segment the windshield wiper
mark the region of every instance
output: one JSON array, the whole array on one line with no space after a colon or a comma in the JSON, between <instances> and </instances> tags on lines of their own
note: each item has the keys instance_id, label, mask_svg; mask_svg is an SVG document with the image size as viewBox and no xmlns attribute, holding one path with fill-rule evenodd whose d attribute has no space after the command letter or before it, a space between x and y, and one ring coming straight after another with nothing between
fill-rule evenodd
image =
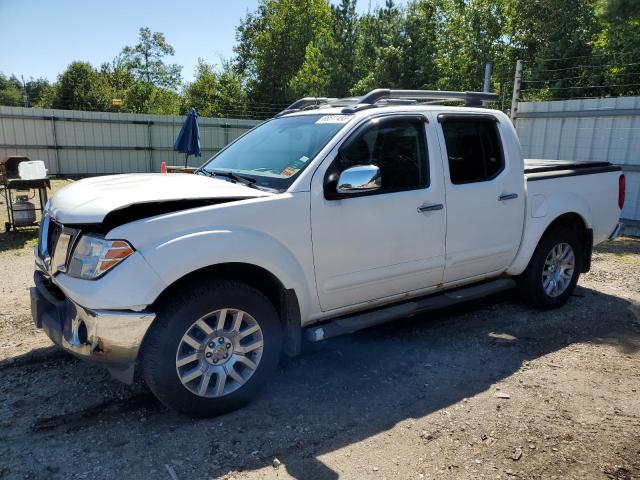
<instances>
[{"instance_id":1,"label":"windshield wiper","mask_svg":"<svg viewBox=\"0 0 640 480\"><path fill-rule=\"evenodd\" d=\"M245 180L242 183L253 184L257 181L255 179L244 175L236 174L230 171L215 171L211 171L213 175L225 177L229 178L237 182Z\"/></svg>"},{"instance_id":2,"label":"windshield wiper","mask_svg":"<svg viewBox=\"0 0 640 480\"><path fill-rule=\"evenodd\" d=\"M202 174L203 174L209 177L214 177L214 174L211 172L203 168L200 168L193 173L197 175Z\"/></svg>"},{"instance_id":3,"label":"windshield wiper","mask_svg":"<svg viewBox=\"0 0 640 480\"><path fill-rule=\"evenodd\" d=\"M252 178L248 176L234 173L230 171L210 171L202 168L195 173L202 173L210 177L220 176L228 178L234 182L238 182L239 181L249 187L264 191L273 192L279 193L279 190L270 188L265 186L258 185L256 179Z\"/></svg>"}]
</instances>

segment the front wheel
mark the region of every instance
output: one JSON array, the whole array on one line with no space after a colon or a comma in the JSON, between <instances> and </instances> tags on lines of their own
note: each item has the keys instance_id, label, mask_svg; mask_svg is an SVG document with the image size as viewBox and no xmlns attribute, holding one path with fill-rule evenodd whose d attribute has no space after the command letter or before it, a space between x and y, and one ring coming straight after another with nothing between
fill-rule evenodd
<instances>
[{"instance_id":1,"label":"front wheel","mask_svg":"<svg viewBox=\"0 0 640 480\"><path fill-rule=\"evenodd\" d=\"M148 386L163 404L177 411L199 417L213 416L238 408L252 399L276 368L280 355L282 339L279 319L274 307L262 293L244 283L233 281L211 281L159 305L159 313L144 343L142 355L143 376Z\"/></svg>"},{"instance_id":2,"label":"front wheel","mask_svg":"<svg viewBox=\"0 0 640 480\"><path fill-rule=\"evenodd\" d=\"M578 281L582 263L580 243L573 231L561 228L555 228L545 233L537 247L527 268L518 279L518 284L521 295L526 301L537 308L548 309L559 307L565 303L572 293Z\"/></svg>"}]
</instances>

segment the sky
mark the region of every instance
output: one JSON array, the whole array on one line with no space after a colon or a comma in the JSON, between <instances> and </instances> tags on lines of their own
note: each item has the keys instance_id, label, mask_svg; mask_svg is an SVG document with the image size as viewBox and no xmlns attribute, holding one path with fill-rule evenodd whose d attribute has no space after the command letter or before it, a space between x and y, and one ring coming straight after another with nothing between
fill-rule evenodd
<instances>
[{"instance_id":1,"label":"sky","mask_svg":"<svg viewBox=\"0 0 640 480\"><path fill-rule=\"evenodd\" d=\"M103 62L112 60L124 46L137 44L138 30L143 26L164 33L167 40L175 49L175 55L167 61L182 65L183 80L191 81L199 57L210 63L219 63L221 58L231 59L235 42L235 28L248 11L255 10L259 0L0 0L0 71L6 75L15 74L26 79L44 77L52 81L74 60L88 61L98 68ZM372 8L385 0L359 0L357 6L359 13L367 12L370 3Z\"/></svg>"}]
</instances>

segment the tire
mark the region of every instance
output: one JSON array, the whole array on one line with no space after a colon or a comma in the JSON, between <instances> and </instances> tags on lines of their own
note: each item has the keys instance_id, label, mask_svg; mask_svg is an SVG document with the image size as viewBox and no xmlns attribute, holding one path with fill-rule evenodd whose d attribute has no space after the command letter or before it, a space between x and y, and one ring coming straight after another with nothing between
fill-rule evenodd
<instances>
[{"instance_id":1,"label":"tire","mask_svg":"<svg viewBox=\"0 0 640 480\"><path fill-rule=\"evenodd\" d=\"M562 306L572 294L578 281L582 264L582 254L583 250L579 239L574 231L565 228L557 227L546 232L541 239L526 269L517 279L519 292L524 301L539 309L552 309ZM568 265L571 255L573 256L573 268L569 270ZM563 257L564 260L557 261L558 257Z\"/></svg>"},{"instance_id":2,"label":"tire","mask_svg":"<svg viewBox=\"0 0 640 480\"><path fill-rule=\"evenodd\" d=\"M141 358L142 376L149 388L164 405L176 411L195 417L212 417L238 408L251 401L277 368L282 346L281 324L275 308L261 292L241 282L224 280L218 280L197 285L183 294L174 296L159 304L157 317L144 341Z\"/></svg>"}]
</instances>

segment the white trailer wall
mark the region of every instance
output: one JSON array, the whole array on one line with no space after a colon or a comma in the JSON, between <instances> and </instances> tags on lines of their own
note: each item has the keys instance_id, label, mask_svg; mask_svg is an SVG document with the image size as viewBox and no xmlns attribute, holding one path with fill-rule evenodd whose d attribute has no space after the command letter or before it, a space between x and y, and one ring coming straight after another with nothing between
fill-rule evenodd
<instances>
[{"instance_id":1,"label":"white trailer wall","mask_svg":"<svg viewBox=\"0 0 640 480\"><path fill-rule=\"evenodd\" d=\"M520 103L515 123L525 158L538 158L567 160L606 161L621 166L626 176L627 192L625 206L621 215L629 233L640 236L640 97L620 97L612 98Z\"/></svg>"},{"instance_id":2,"label":"white trailer wall","mask_svg":"<svg viewBox=\"0 0 640 480\"><path fill-rule=\"evenodd\" d=\"M23 155L35 160L44 160L50 175L69 176L83 176L103 174L159 171L160 161L166 161L168 165L184 165L184 155L173 151L172 147L184 121L185 116L170 116L73 111L0 106L0 158L6 155ZM200 132L202 157L189 156L189 165L198 166L231 141L260 122L255 120L248 120L198 117Z\"/></svg>"}]
</instances>

